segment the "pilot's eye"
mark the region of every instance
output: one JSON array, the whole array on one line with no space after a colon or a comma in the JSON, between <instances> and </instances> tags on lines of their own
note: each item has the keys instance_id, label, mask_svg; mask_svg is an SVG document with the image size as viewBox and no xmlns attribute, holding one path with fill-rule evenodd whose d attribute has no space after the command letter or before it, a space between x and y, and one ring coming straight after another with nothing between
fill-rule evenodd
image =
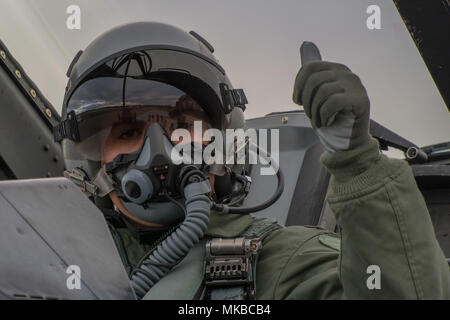
<instances>
[{"instance_id":1,"label":"pilot's eye","mask_svg":"<svg viewBox=\"0 0 450 320\"><path fill-rule=\"evenodd\" d=\"M134 138L140 135L140 131L136 128L131 128L127 130L120 135L120 139L121 139L125 140Z\"/></svg>"}]
</instances>

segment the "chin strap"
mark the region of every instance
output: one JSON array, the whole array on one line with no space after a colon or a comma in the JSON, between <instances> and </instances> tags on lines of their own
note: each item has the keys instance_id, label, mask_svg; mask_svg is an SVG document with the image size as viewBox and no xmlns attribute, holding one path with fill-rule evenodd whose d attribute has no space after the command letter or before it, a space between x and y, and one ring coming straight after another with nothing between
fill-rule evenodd
<instances>
[{"instance_id":1,"label":"chin strap","mask_svg":"<svg viewBox=\"0 0 450 320\"><path fill-rule=\"evenodd\" d=\"M114 186L114 182L111 176L111 175L106 172L106 166L101 166L103 167L99 170L94 178L91 182L94 185L98 188L98 191L97 196L102 197L106 196L106 195L115 190Z\"/></svg>"},{"instance_id":2,"label":"chin strap","mask_svg":"<svg viewBox=\"0 0 450 320\"><path fill-rule=\"evenodd\" d=\"M93 180L89 180L88 175L80 168L75 168L71 171L64 171L64 177L72 181L75 185L79 187L82 192L89 196L95 196L104 197L115 189L114 187L114 183L110 175L106 171L105 166L103 166L96 175Z\"/></svg>"}]
</instances>

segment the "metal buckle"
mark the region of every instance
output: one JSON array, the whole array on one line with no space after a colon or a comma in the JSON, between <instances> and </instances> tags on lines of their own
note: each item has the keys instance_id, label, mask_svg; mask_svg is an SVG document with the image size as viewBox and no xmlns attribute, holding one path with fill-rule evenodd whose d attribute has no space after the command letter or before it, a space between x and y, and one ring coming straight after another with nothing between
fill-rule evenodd
<instances>
[{"instance_id":1,"label":"metal buckle","mask_svg":"<svg viewBox=\"0 0 450 320\"><path fill-rule=\"evenodd\" d=\"M75 142L80 142L80 134L78 131L78 124L76 115L74 110L67 114L67 119L60 122L60 123L53 127L53 137L56 142L60 142L67 138Z\"/></svg>"},{"instance_id":2,"label":"metal buckle","mask_svg":"<svg viewBox=\"0 0 450 320\"><path fill-rule=\"evenodd\" d=\"M245 94L243 89L232 89L231 92L232 97L233 97L235 107L236 106L243 106L245 111L245 105L248 104L248 101Z\"/></svg>"},{"instance_id":3,"label":"metal buckle","mask_svg":"<svg viewBox=\"0 0 450 320\"><path fill-rule=\"evenodd\" d=\"M243 89L230 89L228 85L224 83L220 83L220 89L222 97L224 110L225 114L226 114L230 113L233 109L235 107L239 107L243 109L245 111L246 107L244 106L249 103L248 102L245 93Z\"/></svg>"},{"instance_id":4,"label":"metal buckle","mask_svg":"<svg viewBox=\"0 0 450 320\"><path fill-rule=\"evenodd\" d=\"M70 180L81 189L82 192L87 193L93 195L97 195L98 189L98 187L91 183L88 178L87 174L79 168L76 168L72 170L72 172L68 171L64 171L64 177Z\"/></svg>"},{"instance_id":5,"label":"metal buckle","mask_svg":"<svg viewBox=\"0 0 450 320\"><path fill-rule=\"evenodd\" d=\"M248 239L242 237L232 239L214 238L208 241L206 245L205 276L205 285L207 288L213 286L243 286L247 287L247 293L250 298L254 297L254 272L253 263L255 263L255 258L262 245L260 239Z\"/></svg>"},{"instance_id":6,"label":"metal buckle","mask_svg":"<svg viewBox=\"0 0 450 320\"><path fill-rule=\"evenodd\" d=\"M78 124L76 119L76 115L74 111L72 111L67 115L67 119L63 120L62 122L55 126L53 128L54 141L57 142L61 142L63 139L68 138L75 142L79 142L80 141L80 137L78 129Z\"/></svg>"}]
</instances>

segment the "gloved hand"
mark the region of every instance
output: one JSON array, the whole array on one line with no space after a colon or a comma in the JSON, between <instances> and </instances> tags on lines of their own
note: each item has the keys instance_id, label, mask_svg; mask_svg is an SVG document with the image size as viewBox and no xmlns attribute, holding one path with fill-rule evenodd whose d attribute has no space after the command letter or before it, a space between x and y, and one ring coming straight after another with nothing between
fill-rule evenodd
<instances>
[{"instance_id":1,"label":"gloved hand","mask_svg":"<svg viewBox=\"0 0 450 320\"><path fill-rule=\"evenodd\" d=\"M303 105L306 114L311 120L312 125L319 138L328 152L344 151L354 149L370 141L369 126L370 103L366 91L359 78L344 65L325 61L316 61L305 64L299 71L295 81L293 99L296 104Z\"/></svg>"}]
</instances>

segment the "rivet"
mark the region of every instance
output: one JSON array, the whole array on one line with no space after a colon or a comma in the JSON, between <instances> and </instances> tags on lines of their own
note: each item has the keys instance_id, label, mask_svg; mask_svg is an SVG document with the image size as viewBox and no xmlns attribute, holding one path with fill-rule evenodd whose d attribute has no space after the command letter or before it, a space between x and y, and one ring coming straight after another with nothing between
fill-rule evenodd
<instances>
[{"instance_id":1,"label":"rivet","mask_svg":"<svg viewBox=\"0 0 450 320\"><path fill-rule=\"evenodd\" d=\"M0 56L5 60L6 60L6 54L2 49L0 52Z\"/></svg>"},{"instance_id":2,"label":"rivet","mask_svg":"<svg viewBox=\"0 0 450 320\"><path fill-rule=\"evenodd\" d=\"M288 122L289 118L286 116L284 116L284 118L283 116L281 120L283 124L286 124Z\"/></svg>"},{"instance_id":3,"label":"rivet","mask_svg":"<svg viewBox=\"0 0 450 320\"><path fill-rule=\"evenodd\" d=\"M47 116L50 118L52 117L52 113L50 109L48 107L45 111Z\"/></svg>"},{"instance_id":4,"label":"rivet","mask_svg":"<svg viewBox=\"0 0 450 320\"><path fill-rule=\"evenodd\" d=\"M21 74L19 70L16 70L15 72L16 76L20 79L21 78Z\"/></svg>"},{"instance_id":5,"label":"rivet","mask_svg":"<svg viewBox=\"0 0 450 320\"><path fill-rule=\"evenodd\" d=\"M36 92L33 88L32 90L31 88L30 93L34 99L35 97L36 99Z\"/></svg>"}]
</instances>

